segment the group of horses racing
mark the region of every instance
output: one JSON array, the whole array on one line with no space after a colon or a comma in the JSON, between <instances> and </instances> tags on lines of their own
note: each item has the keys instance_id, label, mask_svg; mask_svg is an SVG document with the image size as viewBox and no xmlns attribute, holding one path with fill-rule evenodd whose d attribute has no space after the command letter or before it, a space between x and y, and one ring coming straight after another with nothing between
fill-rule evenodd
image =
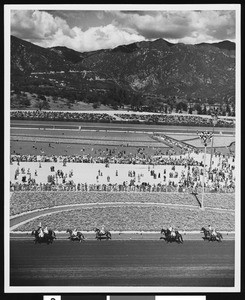
<instances>
[{"instance_id":1,"label":"group of horses racing","mask_svg":"<svg viewBox=\"0 0 245 300\"><path fill-rule=\"evenodd\" d=\"M67 229L66 232L70 234L69 235L68 239L70 239L72 241L77 241L81 242L86 239L85 238L82 232L78 231L77 230L76 234L73 234L73 231L71 229ZM100 229L96 228L94 230L96 234L96 237L94 237L98 240L107 239L105 240L111 239L111 233L109 231L105 230L106 231L101 231Z\"/></svg>"},{"instance_id":2,"label":"group of horses racing","mask_svg":"<svg viewBox=\"0 0 245 300\"><path fill-rule=\"evenodd\" d=\"M180 244L184 243L183 242L183 238L181 234L176 230L162 229L160 231L162 236L159 238L164 240L168 243L176 242ZM48 230L48 233L44 233L41 237L40 235L40 231L39 229L37 230L33 230L31 234L35 236L34 242L35 244L39 243L43 243L52 244L54 239L56 239L56 235L54 231L51 229ZM203 240L212 241L216 241L221 242L223 238L222 233L218 232L213 233L213 232L203 227L201 229L201 233L205 233L204 234ZM74 233L71 229L67 229L65 233L69 233L69 237L67 238L73 241L77 241L81 242L85 240L85 237L82 232L78 231L77 231L75 235ZM96 234L95 238L100 241L103 239L107 240L111 239L111 234L108 230L102 231L96 227L94 230Z\"/></svg>"},{"instance_id":3,"label":"group of horses racing","mask_svg":"<svg viewBox=\"0 0 245 300\"><path fill-rule=\"evenodd\" d=\"M172 242L183 243L183 238L181 234L176 230L171 230L168 228L166 229L161 229L161 234L164 234L164 236L160 237L160 239L164 239L167 243Z\"/></svg>"},{"instance_id":4,"label":"group of horses racing","mask_svg":"<svg viewBox=\"0 0 245 300\"><path fill-rule=\"evenodd\" d=\"M168 228L166 229L161 229L161 234L165 235L159 238L162 239L164 239L167 243L172 242L183 243L183 238L181 234L176 230L169 230ZM223 238L222 234L219 232L214 231L216 230L209 230L204 227L201 228L201 233L205 233L204 234L203 240L212 241L216 241L221 242Z\"/></svg>"},{"instance_id":5,"label":"group of horses racing","mask_svg":"<svg viewBox=\"0 0 245 300\"><path fill-rule=\"evenodd\" d=\"M42 233L44 234L40 235L40 228L36 230L34 230L30 233L35 236L34 242L35 244L40 243L45 243L49 244L53 243L53 240L56 239L56 235L54 231L51 229L49 229L47 233ZM66 232L66 233L70 233L69 234L68 240L69 239L72 241L77 241L81 242L86 239L82 232L78 231L77 231L75 235L71 229L67 229ZM94 237L98 240L107 239L105 240L111 239L111 234L108 230L102 231L96 227L94 230L96 234L96 237Z\"/></svg>"},{"instance_id":6,"label":"group of horses racing","mask_svg":"<svg viewBox=\"0 0 245 300\"><path fill-rule=\"evenodd\" d=\"M223 238L222 234L219 232L213 232L203 227L202 226L201 230L204 234L203 240L214 241L216 241L221 242Z\"/></svg>"},{"instance_id":7,"label":"group of horses racing","mask_svg":"<svg viewBox=\"0 0 245 300\"><path fill-rule=\"evenodd\" d=\"M53 240L56 239L56 235L54 231L51 229L48 230L48 233L43 233L43 235L40 235L40 231L38 228L37 230L33 230L31 234L35 236L34 242L35 244L40 243L45 243L49 244L53 243Z\"/></svg>"}]
</instances>

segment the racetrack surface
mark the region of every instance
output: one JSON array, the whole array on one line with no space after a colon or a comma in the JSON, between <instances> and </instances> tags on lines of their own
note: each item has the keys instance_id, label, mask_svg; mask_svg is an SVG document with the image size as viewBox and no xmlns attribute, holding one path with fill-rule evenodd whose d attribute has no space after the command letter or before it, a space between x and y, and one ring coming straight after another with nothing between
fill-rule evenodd
<instances>
[{"instance_id":1,"label":"racetrack surface","mask_svg":"<svg viewBox=\"0 0 245 300\"><path fill-rule=\"evenodd\" d=\"M206 130L210 131L211 127L201 126L191 126L157 125L143 124L111 123L96 123L88 122L54 121L44 121L22 120L10 120L10 128L39 128L68 129L78 129L80 125L80 130L101 130L124 131L131 132L129 131L138 132L142 131L147 132L185 132L183 133L191 132L196 134L197 130ZM225 127L215 127L214 133L216 134L220 132L224 134L235 134L235 128Z\"/></svg>"},{"instance_id":2,"label":"racetrack surface","mask_svg":"<svg viewBox=\"0 0 245 300\"><path fill-rule=\"evenodd\" d=\"M56 239L52 245L33 243L33 236L25 239L10 239L10 287L19 286L75 286L79 287L92 286L104 286L135 287L139 286L160 287L234 287L234 241L225 239L222 243L193 240L188 240L181 244L174 243L168 244L162 240L112 240L106 241L86 240L82 243Z\"/></svg>"}]
</instances>

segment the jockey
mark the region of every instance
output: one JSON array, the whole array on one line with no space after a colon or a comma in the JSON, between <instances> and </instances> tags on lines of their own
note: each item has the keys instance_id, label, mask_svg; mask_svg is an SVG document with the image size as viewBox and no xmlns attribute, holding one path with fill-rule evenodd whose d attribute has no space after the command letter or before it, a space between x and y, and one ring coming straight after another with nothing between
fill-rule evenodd
<instances>
[{"instance_id":1,"label":"jockey","mask_svg":"<svg viewBox=\"0 0 245 300\"><path fill-rule=\"evenodd\" d=\"M106 226L102 225L101 232L101 234L105 234L105 227Z\"/></svg>"},{"instance_id":2,"label":"jockey","mask_svg":"<svg viewBox=\"0 0 245 300\"><path fill-rule=\"evenodd\" d=\"M45 233L43 234L48 234L48 227L46 226L43 231Z\"/></svg>"},{"instance_id":3,"label":"jockey","mask_svg":"<svg viewBox=\"0 0 245 300\"><path fill-rule=\"evenodd\" d=\"M38 230L37 228L38 235L39 237L43 237L44 235L41 223L41 221L38 225Z\"/></svg>"},{"instance_id":4,"label":"jockey","mask_svg":"<svg viewBox=\"0 0 245 300\"><path fill-rule=\"evenodd\" d=\"M212 234L213 229L210 224L209 226L208 224L208 227L210 235Z\"/></svg>"},{"instance_id":5,"label":"jockey","mask_svg":"<svg viewBox=\"0 0 245 300\"><path fill-rule=\"evenodd\" d=\"M39 237L42 237L40 238L44 237L44 233L42 227L40 227L39 232Z\"/></svg>"},{"instance_id":6,"label":"jockey","mask_svg":"<svg viewBox=\"0 0 245 300\"><path fill-rule=\"evenodd\" d=\"M174 228L172 228L171 232L171 236L173 237L177 236L176 235Z\"/></svg>"},{"instance_id":7,"label":"jockey","mask_svg":"<svg viewBox=\"0 0 245 300\"><path fill-rule=\"evenodd\" d=\"M213 227L212 234L215 238L217 235L216 229L214 228Z\"/></svg>"},{"instance_id":8,"label":"jockey","mask_svg":"<svg viewBox=\"0 0 245 300\"><path fill-rule=\"evenodd\" d=\"M77 236L77 228L75 228L72 232L73 237L74 236Z\"/></svg>"}]
</instances>

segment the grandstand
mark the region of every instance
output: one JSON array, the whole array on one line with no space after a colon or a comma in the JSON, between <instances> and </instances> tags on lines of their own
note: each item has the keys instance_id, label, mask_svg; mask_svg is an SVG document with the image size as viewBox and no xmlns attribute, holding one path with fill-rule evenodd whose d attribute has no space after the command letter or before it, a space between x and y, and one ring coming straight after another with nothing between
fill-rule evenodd
<instances>
[{"instance_id":1,"label":"grandstand","mask_svg":"<svg viewBox=\"0 0 245 300\"><path fill-rule=\"evenodd\" d=\"M63 111L31 110L11 110L10 114L11 120L30 120L61 121L89 122L97 122L108 123L112 122L133 123L131 124L138 123L152 124L167 125L173 125L182 126L186 125L191 126L207 126L212 127L212 120L211 116L189 115L177 114L173 114L153 113L155 114L124 112L89 112ZM235 127L235 118L221 116L223 117L219 117L217 125L219 127Z\"/></svg>"}]
</instances>

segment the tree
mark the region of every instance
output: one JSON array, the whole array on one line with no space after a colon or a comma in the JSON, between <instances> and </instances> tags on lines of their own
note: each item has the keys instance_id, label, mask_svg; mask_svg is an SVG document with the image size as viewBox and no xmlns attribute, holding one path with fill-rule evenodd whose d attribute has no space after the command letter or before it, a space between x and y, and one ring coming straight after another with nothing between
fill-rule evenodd
<instances>
[{"instance_id":1,"label":"tree","mask_svg":"<svg viewBox=\"0 0 245 300\"><path fill-rule=\"evenodd\" d=\"M25 107L29 107L31 104L30 99L27 97L21 97L20 100L20 105Z\"/></svg>"},{"instance_id":2,"label":"tree","mask_svg":"<svg viewBox=\"0 0 245 300\"><path fill-rule=\"evenodd\" d=\"M196 110L198 114L201 114L202 110L201 106L199 105L201 104L196 103L194 106L194 110Z\"/></svg>"},{"instance_id":3,"label":"tree","mask_svg":"<svg viewBox=\"0 0 245 300\"><path fill-rule=\"evenodd\" d=\"M207 111L206 106L205 104L202 110L202 114L205 115L207 114Z\"/></svg>"},{"instance_id":4,"label":"tree","mask_svg":"<svg viewBox=\"0 0 245 300\"><path fill-rule=\"evenodd\" d=\"M141 94L139 93L133 93L131 97L130 98L130 103L132 110L139 110L139 109L143 104L143 98Z\"/></svg>"},{"instance_id":5,"label":"tree","mask_svg":"<svg viewBox=\"0 0 245 300\"><path fill-rule=\"evenodd\" d=\"M50 109L50 106L47 100L46 101L46 97L42 96L41 97L40 96L38 100L37 98L37 102L35 106L40 110L44 109L48 109L46 110Z\"/></svg>"},{"instance_id":6,"label":"tree","mask_svg":"<svg viewBox=\"0 0 245 300\"><path fill-rule=\"evenodd\" d=\"M187 111L187 104L183 102L179 102L176 106L176 110L179 111Z\"/></svg>"},{"instance_id":7,"label":"tree","mask_svg":"<svg viewBox=\"0 0 245 300\"><path fill-rule=\"evenodd\" d=\"M231 111L230 106L227 102L226 107L226 113L229 117L231 115Z\"/></svg>"},{"instance_id":8,"label":"tree","mask_svg":"<svg viewBox=\"0 0 245 300\"><path fill-rule=\"evenodd\" d=\"M55 104L58 100L58 97L57 96L53 96L53 101Z\"/></svg>"},{"instance_id":9,"label":"tree","mask_svg":"<svg viewBox=\"0 0 245 300\"><path fill-rule=\"evenodd\" d=\"M215 99L211 98L210 97L207 101L209 105L213 105L215 103Z\"/></svg>"},{"instance_id":10,"label":"tree","mask_svg":"<svg viewBox=\"0 0 245 300\"><path fill-rule=\"evenodd\" d=\"M45 101L46 101L46 97L44 95L40 95L39 98L40 100Z\"/></svg>"},{"instance_id":11,"label":"tree","mask_svg":"<svg viewBox=\"0 0 245 300\"><path fill-rule=\"evenodd\" d=\"M170 107L171 112L172 111L174 107L175 103L175 98L171 97L169 99L168 97L167 103Z\"/></svg>"},{"instance_id":12,"label":"tree","mask_svg":"<svg viewBox=\"0 0 245 300\"><path fill-rule=\"evenodd\" d=\"M99 102L94 102L92 106L95 110L96 109L100 107L101 103Z\"/></svg>"}]
</instances>

